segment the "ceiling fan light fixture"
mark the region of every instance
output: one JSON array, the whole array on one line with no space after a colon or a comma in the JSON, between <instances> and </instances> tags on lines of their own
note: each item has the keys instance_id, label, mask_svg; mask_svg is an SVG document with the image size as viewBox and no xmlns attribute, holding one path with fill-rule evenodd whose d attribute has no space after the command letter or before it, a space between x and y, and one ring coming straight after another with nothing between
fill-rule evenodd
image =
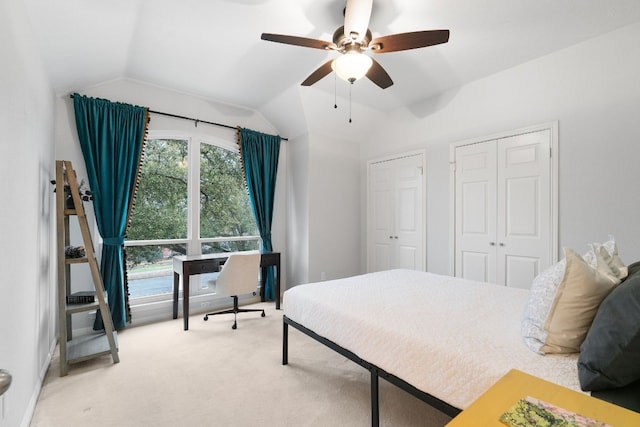
<instances>
[{"instance_id":1,"label":"ceiling fan light fixture","mask_svg":"<svg viewBox=\"0 0 640 427\"><path fill-rule=\"evenodd\" d=\"M380 88L385 89L393 85L393 80L380 64L363 53L378 54L403 51L437 45L448 42L450 30L427 30L393 34L373 38L371 31L368 27L371 15L373 0L343 0L347 2L344 11L344 25L337 28L333 33L332 42L311 38L268 33L263 33L261 39L273 42L324 50L332 50L341 55L336 59L330 59L325 62L305 79L300 85L305 86L311 86L329 74L334 70L341 79L353 83L364 76Z\"/></svg>"},{"instance_id":2,"label":"ceiling fan light fixture","mask_svg":"<svg viewBox=\"0 0 640 427\"><path fill-rule=\"evenodd\" d=\"M369 56L358 52L347 52L333 61L332 66L333 69L340 78L351 83L353 83L366 75L372 65L373 61Z\"/></svg>"}]
</instances>

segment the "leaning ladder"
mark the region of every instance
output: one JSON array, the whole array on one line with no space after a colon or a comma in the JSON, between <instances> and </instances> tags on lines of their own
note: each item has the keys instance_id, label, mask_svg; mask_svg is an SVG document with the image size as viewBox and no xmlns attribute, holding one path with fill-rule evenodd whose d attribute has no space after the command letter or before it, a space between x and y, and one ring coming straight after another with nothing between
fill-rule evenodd
<instances>
[{"instance_id":1,"label":"leaning ladder","mask_svg":"<svg viewBox=\"0 0 640 427\"><path fill-rule=\"evenodd\" d=\"M66 375L71 364L110 354L114 364L119 362L117 343L117 334L114 329L104 287L95 255L95 251L84 208L80 195L77 177L70 161L60 160L56 162L56 214L57 232L59 339L60 377ZM70 266L85 263L89 264L95 295L94 302L75 304L70 304L67 298L71 293ZM72 334L72 314L97 310L98 315L102 317L104 331L82 335L74 338ZM80 258L67 258L64 249L70 245L69 218L76 216L78 222L86 255ZM67 204L67 195L70 193L73 204Z\"/></svg>"}]
</instances>

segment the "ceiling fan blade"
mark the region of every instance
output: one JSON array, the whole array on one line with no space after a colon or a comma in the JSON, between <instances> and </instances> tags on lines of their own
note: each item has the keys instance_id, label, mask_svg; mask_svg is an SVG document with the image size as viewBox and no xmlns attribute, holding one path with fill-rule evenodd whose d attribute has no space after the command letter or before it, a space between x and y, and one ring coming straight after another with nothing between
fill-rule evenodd
<instances>
[{"instance_id":1,"label":"ceiling fan blade","mask_svg":"<svg viewBox=\"0 0 640 427\"><path fill-rule=\"evenodd\" d=\"M384 90L394 84L389 75L379 63L374 59L372 65L366 75L370 80Z\"/></svg>"},{"instance_id":2,"label":"ceiling fan blade","mask_svg":"<svg viewBox=\"0 0 640 427\"><path fill-rule=\"evenodd\" d=\"M332 72L332 67L333 59L331 59L318 68L301 83L302 86L310 86L320 80L327 75Z\"/></svg>"},{"instance_id":3,"label":"ceiling fan blade","mask_svg":"<svg viewBox=\"0 0 640 427\"><path fill-rule=\"evenodd\" d=\"M345 10L345 15L344 34L348 37L360 43L366 35L371 15L373 0L347 0Z\"/></svg>"},{"instance_id":4,"label":"ceiling fan blade","mask_svg":"<svg viewBox=\"0 0 640 427\"><path fill-rule=\"evenodd\" d=\"M334 43L327 41L295 36L285 35L266 33L262 33L261 38L263 40L298 46L320 49L325 50L335 49L337 48Z\"/></svg>"},{"instance_id":5,"label":"ceiling fan blade","mask_svg":"<svg viewBox=\"0 0 640 427\"><path fill-rule=\"evenodd\" d=\"M382 53L393 52L431 46L448 42L449 36L449 30L429 30L422 31L403 33L379 37L371 41L369 45L373 53Z\"/></svg>"}]
</instances>

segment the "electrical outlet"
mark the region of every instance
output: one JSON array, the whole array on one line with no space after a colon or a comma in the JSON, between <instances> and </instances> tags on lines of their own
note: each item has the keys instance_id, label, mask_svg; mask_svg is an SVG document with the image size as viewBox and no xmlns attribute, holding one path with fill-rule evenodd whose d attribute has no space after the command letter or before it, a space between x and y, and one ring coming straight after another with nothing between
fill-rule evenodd
<instances>
[{"instance_id":1,"label":"electrical outlet","mask_svg":"<svg viewBox=\"0 0 640 427\"><path fill-rule=\"evenodd\" d=\"M320 273L320 279L321 281L325 281L326 279L326 271L325 273L324 271Z\"/></svg>"}]
</instances>

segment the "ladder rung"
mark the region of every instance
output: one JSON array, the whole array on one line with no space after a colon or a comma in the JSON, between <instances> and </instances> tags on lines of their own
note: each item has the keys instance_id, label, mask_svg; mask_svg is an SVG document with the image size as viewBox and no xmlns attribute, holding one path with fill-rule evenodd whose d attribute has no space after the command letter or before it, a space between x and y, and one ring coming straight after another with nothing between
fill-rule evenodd
<instances>
[{"instance_id":1,"label":"ladder rung","mask_svg":"<svg viewBox=\"0 0 640 427\"><path fill-rule=\"evenodd\" d=\"M65 263L68 264L84 263L88 263L89 261L90 260L86 257L81 257L83 258L65 258Z\"/></svg>"}]
</instances>

